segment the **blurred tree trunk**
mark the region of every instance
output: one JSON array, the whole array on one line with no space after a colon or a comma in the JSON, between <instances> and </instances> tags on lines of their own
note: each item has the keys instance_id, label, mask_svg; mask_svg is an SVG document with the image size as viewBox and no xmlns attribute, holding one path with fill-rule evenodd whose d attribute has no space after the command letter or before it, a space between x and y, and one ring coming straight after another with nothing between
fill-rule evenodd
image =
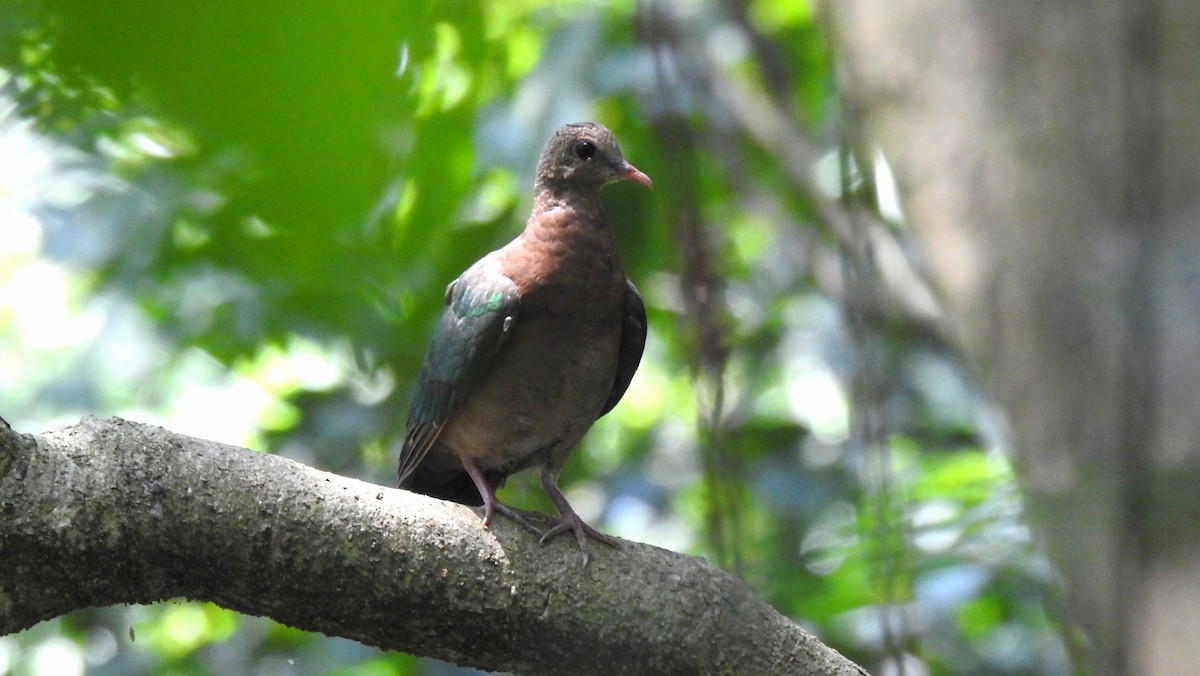
<instances>
[{"instance_id":1,"label":"blurred tree trunk","mask_svg":"<svg viewBox=\"0 0 1200 676\"><path fill-rule=\"evenodd\" d=\"M1132 0L1004 3L981 0L825 2L824 11L837 60L851 138L861 159L881 148L898 178L910 225L921 242L956 320L951 332L982 367L1006 415L1030 504L1066 582L1069 613L1089 635L1083 666L1089 673L1188 674L1200 660L1200 415L1200 106L1200 4L1187 0Z\"/></svg>"}]
</instances>

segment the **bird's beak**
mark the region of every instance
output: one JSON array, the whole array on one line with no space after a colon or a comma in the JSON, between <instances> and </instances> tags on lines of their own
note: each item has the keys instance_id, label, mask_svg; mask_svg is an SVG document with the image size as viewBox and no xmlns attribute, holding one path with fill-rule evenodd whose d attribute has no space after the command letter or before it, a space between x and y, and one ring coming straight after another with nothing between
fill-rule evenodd
<instances>
[{"instance_id":1,"label":"bird's beak","mask_svg":"<svg viewBox=\"0 0 1200 676\"><path fill-rule=\"evenodd\" d=\"M645 174L629 163L625 162L621 170L622 175L624 178L650 189L653 187L651 179Z\"/></svg>"}]
</instances>

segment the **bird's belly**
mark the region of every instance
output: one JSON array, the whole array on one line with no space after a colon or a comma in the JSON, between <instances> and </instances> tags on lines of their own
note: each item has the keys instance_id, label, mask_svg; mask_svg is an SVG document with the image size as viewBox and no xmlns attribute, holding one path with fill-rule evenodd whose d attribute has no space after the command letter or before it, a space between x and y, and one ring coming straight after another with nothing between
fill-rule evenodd
<instances>
[{"instance_id":1,"label":"bird's belly","mask_svg":"<svg viewBox=\"0 0 1200 676\"><path fill-rule=\"evenodd\" d=\"M441 435L439 443L476 460L483 468L516 471L528 466L546 464L552 455L569 452L599 416L614 382L619 348L619 330L595 329L580 334L579 327L561 331L532 322L517 329L490 365L487 373L471 395L458 406Z\"/></svg>"}]
</instances>

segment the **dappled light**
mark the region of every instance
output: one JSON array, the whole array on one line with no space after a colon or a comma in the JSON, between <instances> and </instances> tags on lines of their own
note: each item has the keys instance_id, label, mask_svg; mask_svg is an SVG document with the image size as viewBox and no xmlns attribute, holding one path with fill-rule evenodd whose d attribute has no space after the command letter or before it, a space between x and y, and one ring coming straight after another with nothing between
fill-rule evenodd
<instances>
[{"instance_id":1,"label":"dappled light","mask_svg":"<svg viewBox=\"0 0 1200 676\"><path fill-rule=\"evenodd\" d=\"M903 163L860 137L836 83L829 36L809 2L416 3L127 3L119 21L89 3L9 3L0 20L0 119L0 414L19 432L39 432L93 414L152 423L180 433L282 455L321 469L390 487L422 356L443 306L446 284L473 261L515 236L530 209L534 163L543 140L562 123L591 118L613 129L628 160L654 179L654 192L614 184L603 197L628 275L646 300L650 335L640 368L620 403L595 425L562 471L563 491L582 519L608 534L706 558L744 579L766 602L876 674L1071 673L1070 630L1057 604L1061 581L1040 544L1021 493L1006 424L944 321L941 292L912 234ZM201 602L174 600L150 606L100 608L73 613L0 640L0 673L476 673L289 628ZM554 513L535 475L511 476L499 497L518 508ZM965 258L946 264L951 276L982 274Z\"/></svg>"}]
</instances>

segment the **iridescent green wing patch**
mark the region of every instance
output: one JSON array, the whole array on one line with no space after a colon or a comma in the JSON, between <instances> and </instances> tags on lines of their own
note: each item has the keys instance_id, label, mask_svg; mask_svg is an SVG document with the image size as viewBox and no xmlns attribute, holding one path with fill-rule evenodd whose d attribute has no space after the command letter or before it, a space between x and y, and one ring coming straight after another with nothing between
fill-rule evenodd
<instances>
[{"instance_id":1,"label":"iridescent green wing patch","mask_svg":"<svg viewBox=\"0 0 1200 676\"><path fill-rule=\"evenodd\" d=\"M509 278L499 273L494 264L485 259L469 269L448 286L445 299L446 306L426 354L417 382L400 464L400 481L404 480L421 462L455 408L472 390L475 384L486 373L493 358L503 345L518 317L521 303L517 287Z\"/></svg>"}]
</instances>

